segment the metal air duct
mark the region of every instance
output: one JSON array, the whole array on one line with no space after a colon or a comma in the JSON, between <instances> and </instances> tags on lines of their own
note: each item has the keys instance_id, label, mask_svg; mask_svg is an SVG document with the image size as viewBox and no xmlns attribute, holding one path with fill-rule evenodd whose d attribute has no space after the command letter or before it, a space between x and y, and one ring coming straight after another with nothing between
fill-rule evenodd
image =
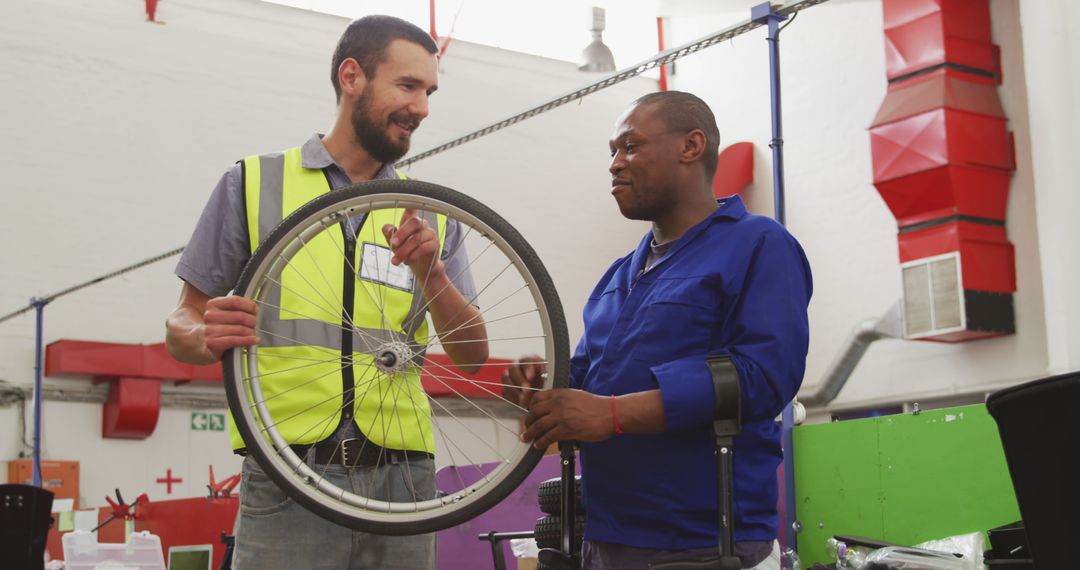
<instances>
[{"instance_id":1,"label":"metal air duct","mask_svg":"<svg viewBox=\"0 0 1080 570\"><path fill-rule=\"evenodd\" d=\"M1014 164L1012 137L996 91L1000 80L999 51L992 42L988 0L883 0L888 92L870 128L875 186L897 220L902 279L904 337L912 339L958 342L1016 332L1012 293L1016 290L1014 250L1007 238L1005 224L1008 191Z\"/></svg>"}]
</instances>

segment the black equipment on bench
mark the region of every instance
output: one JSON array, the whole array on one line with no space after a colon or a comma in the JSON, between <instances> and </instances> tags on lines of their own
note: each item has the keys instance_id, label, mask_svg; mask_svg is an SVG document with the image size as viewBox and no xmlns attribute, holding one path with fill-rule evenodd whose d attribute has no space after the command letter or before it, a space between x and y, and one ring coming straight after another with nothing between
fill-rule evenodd
<instances>
[{"instance_id":1,"label":"black equipment on bench","mask_svg":"<svg viewBox=\"0 0 1080 570\"><path fill-rule=\"evenodd\" d=\"M2 484L0 488L0 560L4 560L4 567L40 570L44 568L44 556L48 533L53 521L51 512L54 494L50 491L35 486L20 484Z\"/></svg>"},{"instance_id":2,"label":"black equipment on bench","mask_svg":"<svg viewBox=\"0 0 1080 570\"><path fill-rule=\"evenodd\" d=\"M989 413L997 422L1005 456L1023 523L1029 556L1037 569L1076 568L1075 536L1080 528L1080 495L1076 483L1075 455L1080 448L1080 432L1076 418L1077 405L1080 400L1080 371L1037 380L995 392L989 396L986 403Z\"/></svg>"}]
</instances>

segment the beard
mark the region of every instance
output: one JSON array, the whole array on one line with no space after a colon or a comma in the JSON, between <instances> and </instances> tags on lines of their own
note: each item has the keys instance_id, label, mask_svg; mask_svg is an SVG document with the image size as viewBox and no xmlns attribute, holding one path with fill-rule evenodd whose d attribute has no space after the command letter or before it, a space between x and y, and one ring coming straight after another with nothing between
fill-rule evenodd
<instances>
[{"instance_id":1,"label":"beard","mask_svg":"<svg viewBox=\"0 0 1080 570\"><path fill-rule=\"evenodd\" d=\"M402 137L395 139L388 134L388 124L380 124L379 118L371 116L371 102L369 94L366 92L358 99L351 115L351 121L357 141L374 159L384 163L393 163L406 154L410 147L410 137ZM419 119L405 112L396 112L389 116L388 121L411 125L414 129L419 123Z\"/></svg>"}]
</instances>

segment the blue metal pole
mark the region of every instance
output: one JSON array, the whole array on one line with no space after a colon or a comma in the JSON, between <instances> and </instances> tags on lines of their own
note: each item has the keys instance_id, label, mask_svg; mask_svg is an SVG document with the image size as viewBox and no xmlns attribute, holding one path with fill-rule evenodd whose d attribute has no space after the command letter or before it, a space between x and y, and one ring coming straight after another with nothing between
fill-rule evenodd
<instances>
[{"instance_id":1,"label":"blue metal pole","mask_svg":"<svg viewBox=\"0 0 1080 570\"><path fill-rule=\"evenodd\" d=\"M770 81L771 103L772 137L770 144L772 151L773 164L774 202L775 219L782 225L786 225L786 216L785 209L782 124L781 99L781 84L779 44L778 30L781 19L774 15L769 18L768 25L768 35L770 62Z\"/></svg>"},{"instance_id":2,"label":"blue metal pole","mask_svg":"<svg viewBox=\"0 0 1080 570\"><path fill-rule=\"evenodd\" d=\"M36 312L36 335L34 400L34 424L32 470L32 482L35 487L42 487L41 462L42 404L43 388L43 313L47 300L35 297L30 300Z\"/></svg>"},{"instance_id":3,"label":"blue metal pole","mask_svg":"<svg viewBox=\"0 0 1080 570\"><path fill-rule=\"evenodd\" d=\"M772 165L775 219L782 225L786 225L784 186L781 83L779 41L780 22L788 18L775 12L768 1L752 8L751 19L755 21L766 21L768 30L767 39L769 50L772 138L769 145L772 151ZM785 523L784 533L788 538L786 547L797 551L796 520L796 508L793 461L794 457L792 432L794 424L793 406L789 402L782 414L782 445L784 453L783 467L784 487Z\"/></svg>"}]
</instances>

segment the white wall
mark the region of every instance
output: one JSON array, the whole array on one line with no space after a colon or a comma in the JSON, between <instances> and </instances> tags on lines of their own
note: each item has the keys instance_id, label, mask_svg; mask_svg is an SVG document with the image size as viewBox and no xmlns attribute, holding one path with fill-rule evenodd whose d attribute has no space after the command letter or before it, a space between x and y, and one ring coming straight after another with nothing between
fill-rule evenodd
<instances>
[{"instance_id":1,"label":"white wall","mask_svg":"<svg viewBox=\"0 0 1080 570\"><path fill-rule=\"evenodd\" d=\"M836 0L802 11L795 22L781 33L781 51L787 216L789 228L802 243L813 268L815 289L810 309L811 345L803 391L814 390L853 327L865 318L880 316L901 296L895 221L873 186L868 128L886 93L881 2L869 0ZM1039 259L1043 224L1036 224L1031 135L1029 129L1025 65L1017 0L991 0L994 41L1001 46L1005 82L998 90L1017 142L1017 166L1010 192L1007 224L1010 241L1015 245L1018 290L1015 296L1017 335L954 345L886 339L872 345L833 407L840 409L951 397L957 394L980 393L1048 373L1048 363L1042 277L1044 267L1067 265L1061 253ZM756 144L755 183L747 197L753 211L772 216L768 55L763 27L678 62L673 88L696 92L714 107L725 142L748 140ZM671 19L672 45L684 43L748 18L752 1L709 2L674 0L661 7ZM1041 187L1040 192L1063 196L1066 189ZM1055 221L1053 232L1067 231Z\"/></svg>"},{"instance_id":2,"label":"white wall","mask_svg":"<svg viewBox=\"0 0 1080 570\"><path fill-rule=\"evenodd\" d=\"M1080 113L1076 105L1080 92L1080 7L1075 2L1023 0L1020 5L1020 20L1024 34L1023 60L1028 69L1027 95L1030 105L1033 176L1038 189L1036 216L1040 229L1039 244L1047 329L1049 369L1055 373L1080 369L1080 299L1075 292L1080 281L1080 264L1076 264L1075 244L1080 243L1080 227L1074 219L1080 209L1080 202L1075 167L1080 161L1080 151L1075 143L1076 133L1080 131Z\"/></svg>"},{"instance_id":3,"label":"white wall","mask_svg":"<svg viewBox=\"0 0 1080 570\"><path fill-rule=\"evenodd\" d=\"M145 22L142 4L123 0L17 0L0 3L0 130L0 167L5 173L0 241L6 245L0 266L0 314L25 306L31 296L47 294L185 244L209 193L223 171L243 155L295 146L316 130L325 132L336 114L329 79L330 54L347 20L250 0L175 0L158 5L159 26ZM655 88L655 82L640 78L414 166L410 175L457 188L485 202L517 226L538 251L556 281L567 314L572 342L581 335L580 310L590 289L611 260L634 246L645 227L621 219L609 195L606 142L616 117L632 99ZM173 496L202 495L209 463L221 478L239 469L222 432L190 432L190 410L163 409L155 435L143 441L101 440L101 405L45 401L45 458L81 461L83 494L92 506L118 486L130 493L149 491L152 498L163 498L164 486L154 482L169 467L185 481ZM571 64L455 41L447 53L430 117L415 136L413 150L421 151L581 86L596 78L579 73ZM44 340L75 339L133 343L161 342L164 318L176 301L180 283L172 274L173 258L57 300L45 312ZM24 386L33 383L33 313L0 324L0 379ZM19 454L17 411L0 407L0 462ZM88 379L48 379L48 383L86 388Z\"/></svg>"}]
</instances>

